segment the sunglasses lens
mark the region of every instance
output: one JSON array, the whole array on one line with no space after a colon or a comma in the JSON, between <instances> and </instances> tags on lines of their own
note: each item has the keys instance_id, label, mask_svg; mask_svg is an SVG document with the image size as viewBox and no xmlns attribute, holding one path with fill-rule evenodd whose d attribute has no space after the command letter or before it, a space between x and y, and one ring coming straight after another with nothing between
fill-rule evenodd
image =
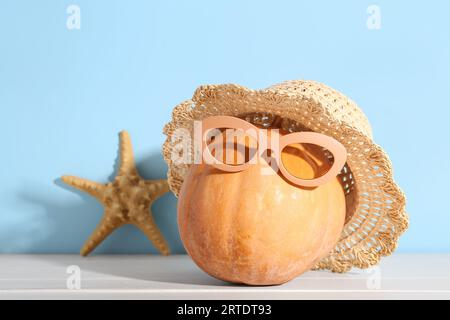
<instances>
[{"instance_id":1,"label":"sunglasses lens","mask_svg":"<svg viewBox=\"0 0 450 320\"><path fill-rule=\"evenodd\" d=\"M241 165L247 163L254 157L257 152L257 146L258 148L257 140L252 136L248 134L243 130L239 129L234 129L223 128L212 130L207 137L207 147L212 155L218 163L229 165Z\"/></svg>"},{"instance_id":2,"label":"sunglasses lens","mask_svg":"<svg viewBox=\"0 0 450 320\"><path fill-rule=\"evenodd\" d=\"M313 144L301 143L297 143L295 144L287 145L282 151L281 156L281 160L286 170L292 175L300 179L307 180L317 179L327 173L333 165L334 160L331 152L321 146Z\"/></svg>"}]
</instances>

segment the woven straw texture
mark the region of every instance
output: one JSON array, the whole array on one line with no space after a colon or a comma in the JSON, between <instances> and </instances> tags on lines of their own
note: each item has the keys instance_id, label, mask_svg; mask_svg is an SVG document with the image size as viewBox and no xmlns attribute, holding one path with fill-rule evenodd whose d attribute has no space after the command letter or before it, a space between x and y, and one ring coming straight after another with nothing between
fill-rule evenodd
<instances>
[{"instance_id":1,"label":"woven straw texture","mask_svg":"<svg viewBox=\"0 0 450 320\"><path fill-rule=\"evenodd\" d=\"M395 250L399 236L408 228L408 217L405 211L405 196L393 180L391 163L384 151L372 141L371 127L365 115L355 103L337 91L323 84L312 81L297 80L284 82L262 90L252 90L235 84L201 86L196 90L192 99L177 105L173 111L172 120L163 128L167 138L163 146L164 157L169 166L168 179L171 190L178 196L185 175L190 165L173 160L172 154L180 153L179 146L182 132L193 134L193 122L214 115L227 115L241 117L252 123L270 125L270 121L276 117L282 119L280 127L291 132L302 131L312 131L328 135L338 140L346 147L348 154L347 163L339 176L340 181L346 195L347 213L346 223L337 245L328 256L317 262L315 269L328 269L335 272L345 272L353 267L366 268L377 264L382 256L387 256ZM193 145L183 156L193 161Z\"/></svg>"}]
</instances>

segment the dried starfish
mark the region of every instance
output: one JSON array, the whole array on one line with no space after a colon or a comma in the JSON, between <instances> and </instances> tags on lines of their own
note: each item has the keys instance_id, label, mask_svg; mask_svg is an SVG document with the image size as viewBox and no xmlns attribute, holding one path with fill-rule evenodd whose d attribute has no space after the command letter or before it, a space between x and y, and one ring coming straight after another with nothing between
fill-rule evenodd
<instances>
[{"instance_id":1,"label":"dried starfish","mask_svg":"<svg viewBox=\"0 0 450 320\"><path fill-rule=\"evenodd\" d=\"M168 245L156 225L152 216L150 206L160 196L169 191L167 180L145 180L140 177L135 166L130 136L125 130L120 133L120 164L118 172L113 182L105 184L90 181L82 178L71 176L63 176L62 181L69 185L87 193L94 197L104 205L104 215L100 223L80 251L81 256L86 256L93 250L115 229L125 224L132 224L139 228L163 255L168 255L170 251Z\"/></svg>"}]
</instances>

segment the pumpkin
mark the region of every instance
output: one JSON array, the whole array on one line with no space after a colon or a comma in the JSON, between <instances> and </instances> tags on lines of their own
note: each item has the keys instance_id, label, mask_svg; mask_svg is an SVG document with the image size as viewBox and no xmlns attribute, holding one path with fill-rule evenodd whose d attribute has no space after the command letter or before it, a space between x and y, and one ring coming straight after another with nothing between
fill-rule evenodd
<instances>
[{"instance_id":1,"label":"pumpkin","mask_svg":"<svg viewBox=\"0 0 450 320\"><path fill-rule=\"evenodd\" d=\"M269 174L262 174L263 170L272 170L266 162L260 161L244 171L232 173L221 171L207 164L197 164L190 167L180 191L178 209L178 222L181 239L187 252L198 266L212 276L225 281L253 285L272 285L284 283L308 270L319 260L328 254L336 244L343 228L346 212L345 195L337 177L324 185L314 188L305 188L294 185L283 178L279 173ZM301 173L303 177L311 178L320 174L320 149L307 148L299 147L289 147L282 151L283 164L291 171Z\"/></svg>"}]
</instances>

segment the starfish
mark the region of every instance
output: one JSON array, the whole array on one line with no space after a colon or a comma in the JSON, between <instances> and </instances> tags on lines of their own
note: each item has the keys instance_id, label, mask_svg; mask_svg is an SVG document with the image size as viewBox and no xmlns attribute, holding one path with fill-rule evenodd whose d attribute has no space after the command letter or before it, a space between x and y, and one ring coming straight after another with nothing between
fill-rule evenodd
<instances>
[{"instance_id":1,"label":"starfish","mask_svg":"<svg viewBox=\"0 0 450 320\"><path fill-rule=\"evenodd\" d=\"M95 198L104 205L104 214L102 219L91 236L86 242L80 251L81 256L86 256L93 250L114 230L125 224L130 224L134 225L142 231L163 255L168 255L170 251L168 246L162 234L157 227L151 213L151 206L154 201L162 195L169 191L167 180L145 180L139 175L135 165L130 136L125 130L120 133L120 163L118 172L113 182L102 184L85 179L73 176L62 176L62 181L71 186L87 193Z\"/></svg>"}]
</instances>

